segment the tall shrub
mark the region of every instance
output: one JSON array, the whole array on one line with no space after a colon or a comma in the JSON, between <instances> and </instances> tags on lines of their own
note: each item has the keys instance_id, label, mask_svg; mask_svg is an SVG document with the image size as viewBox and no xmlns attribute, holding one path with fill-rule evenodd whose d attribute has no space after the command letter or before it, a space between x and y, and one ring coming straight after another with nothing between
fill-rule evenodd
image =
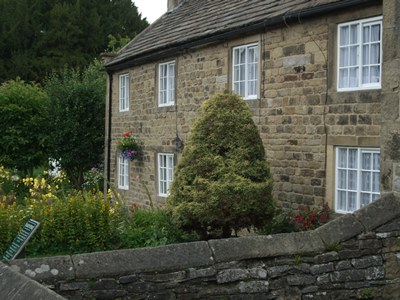
<instances>
[{"instance_id":1,"label":"tall shrub","mask_svg":"<svg viewBox=\"0 0 400 300\"><path fill-rule=\"evenodd\" d=\"M201 113L194 125L191 134L176 170L174 179L167 202L173 218L183 230L195 231L203 238L214 236L228 237L232 231L252 226L261 227L268 223L273 215L272 180L266 160L263 145L257 128L252 119L251 113L245 101L236 95L228 94L220 94L204 102Z\"/></svg>"},{"instance_id":2,"label":"tall shrub","mask_svg":"<svg viewBox=\"0 0 400 300\"><path fill-rule=\"evenodd\" d=\"M84 172L91 170L94 167L98 167L103 161L104 138L105 96L105 73L103 72L101 64L97 62L82 72L68 69L65 69L61 75L53 74L46 83L45 88L49 95L51 107L50 111L51 119L48 129L51 133L49 138L51 147L49 149L52 158L58 161L70 180L76 188L81 188L84 181Z\"/></svg>"},{"instance_id":3,"label":"tall shrub","mask_svg":"<svg viewBox=\"0 0 400 300\"><path fill-rule=\"evenodd\" d=\"M47 162L47 142L48 140L47 129L49 118L48 114L49 100L45 92L38 86L34 84L28 84L21 80L17 79L18 80L6 82L0 85L0 164L11 169L16 169L25 175L32 175L35 167L44 166Z\"/></svg>"}]
</instances>

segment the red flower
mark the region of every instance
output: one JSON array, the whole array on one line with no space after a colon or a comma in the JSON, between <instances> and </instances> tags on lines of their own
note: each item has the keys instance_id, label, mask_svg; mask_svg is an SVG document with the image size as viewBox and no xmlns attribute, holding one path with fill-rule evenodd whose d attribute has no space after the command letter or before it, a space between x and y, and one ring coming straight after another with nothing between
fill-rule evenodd
<instances>
[{"instance_id":1,"label":"red flower","mask_svg":"<svg viewBox=\"0 0 400 300\"><path fill-rule=\"evenodd\" d=\"M128 132L125 133L121 136L126 137L130 137L131 134Z\"/></svg>"}]
</instances>

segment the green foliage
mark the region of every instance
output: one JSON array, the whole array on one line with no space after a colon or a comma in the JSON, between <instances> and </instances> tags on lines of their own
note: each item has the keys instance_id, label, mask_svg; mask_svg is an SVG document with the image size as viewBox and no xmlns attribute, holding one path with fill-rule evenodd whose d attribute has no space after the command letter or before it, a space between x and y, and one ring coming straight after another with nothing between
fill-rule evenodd
<instances>
[{"instance_id":1,"label":"green foliage","mask_svg":"<svg viewBox=\"0 0 400 300\"><path fill-rule=\"evenodd\" d=\"M159 209L154 210L137 210L133 212L127 230L124 231L122 235L122 247L127 248L152 247L187 241L196 240L195 236L186 234L180 230L173 224L169 215L165 210Z\"/></svg>"},{"instance_id":2,"label":"green foliage","mask_svg":"<svg viewBox=\"0 0 400 300\"><path fill-rule=\"evenodd\" d=\"M188 235L176 228L167 212L161 209L148 211L136 210L131 214L123 203L119 200L120 196L110 191L107 195L92 189L84 191L77 191L68 187L68 182L64 176L52 177L23 178L22 181L27 189L23 203L19 204L13 200L13 195L0 195L0 254L4 252L27 220L31 218L41 222L40 227L28 244L25 252L26 256L46 256L90 252L124 248L156 246L179 242L194 240L196 236ZM0 165L0 184L2 178L11 175Z\"/></svg>"},{"instance_id":3,"label":"green foliage","mask_svg":"<svg viewBox=\"0 0 400 300\"><path fill-rule=\"evenodd\" d=\"M84 181L84 173L94 167L98 167L102 162L104 143L104 123L105 107L104 103L106 86L105 81L105 75L99 62L96 62L83 72L67 69L60 75L53 74L46 83L45 88L49 95L51 107L50 112L51 118L48 129L51 134L49 138L50 144L49 152L52 158L58 161L70 180L76 188L81 188Z\"/></svg>"},{"instance_id":4,"label":"green foliage","mask_svg":"<svg viewBox=\"0 0 400 300\"><path fill-rule=\"evenodd\" d=\"M119 207L118 203L112 205L109 197L105 199L103 193L78 192L75 194L71 194L66 200L58 199L56 200L52 199L50 205L48 200L33 200L27 201L27 206L30 213L30 217L41 222L40 228L27 247L27 255L41 255L63 253L77 253L115 249L119 244L119 229L123 224L124 213Z\"/></svg>"},{"instance_id":5,"label":"green foliage","mask_svg":"<svg viewBox=\"0 0 400 300\"><path fill-rule=\"evenodd\" d=\"M373 299L376 295L375 291L371 288L365 288L360 290L359 290L358 294L358 298L361 299Z\"/></svg>"},{"instance_id":6,"label":"green foliage","mask_svg":"<svg viewBox=\"0 0 400 300\"><path fill-rule=\"evenodd\" d=\"M28 84L23 81L19 80L5 82L0 87L0 164L8 168L20 171L24 175L32 175L34 168L43 165L47 163L47 148L48 144L47 135L47 129L49 118L48 112L49 102L47 95L36 85Z\"/></svg>"},{"instance_id":7,"label":"green foliage","mask_svg":"<svg viewBox=\"0 0 400 300\"><path fill-rule=\"evenodd\" d=\"M333 243L328 245L326 245L326 250L329 251L333 251L338 252L344 249L343 245L338 242Z\"/></svg>"},{"instance_id":8,"label":"green foliage","mask_svg":"<svg viewBox=\"0 0 400 300\"><path fill-rule=\"evenodd\" d=\"M273 202L271 194L272 186L272 181L268 166L266 162L264 148L256 126L252 119L251 113L246 103L240 97L230 94L217 95L205 102L202 106L202 112L193 127L191 134L176 170L174 179L167 202L173 218L182 229L189 231L196 231L203 239L212 236L229 236L231 231L252 226L258 228L263 226L270 221L273 213Z\"/></svg>"},{"instance_id":9,"label":"green foliage","mask_svg":"<svg viewBox=\"0 0 400 300\"><path fill-rule=\"evenodd\" d=\"M132 135L131 133L127 132L123 134L121 139L119 140L117 144L117 148L122 154L125 159L133 160L141 155L141 147L137 141L137 137L133 136Z\"/></svg>"},{"instance_id":10,"label":"green foliage","mask_svg":"<svg viewBox=\"0 0 400 300\"><path fill-rule=\"evenodd\" d=\"M0 58L0 82L18 77L28 81L42 82L46 76L54 71L62 71L65 66L76 68L86 68L91 61L107 49L110 35L118 39L117 48L140 32L149 25L141 16L132 0L96 0L47 1L39 0L0 0Z\"/></svg>"},{"instance_id":11,"label":"green foliage","mask_svg":"<svg viewBox=\"0 0 400 300\"><path fill-rule=\"evenodd\" d=\"M117 52L127 44L128 44L131 39L128 36L124 37L118 36L116 37L110 34L109 33L108 38L109 40L107 48L109 52Z\"/></svg>"},{"instance_id":12,"label":"green foliage","mask_svg":"<svg viewBox=\"0 0 400 300\"><path fill-rule=\"evenodd\" d=\"M265 235L283 233L287 233L299 231L296 225L292 222L291 212L281 211L283 210L277 210L271 222L257 232L258 234Z\"/></svg>"},{"instance_id":13,"label":"green foliage","mask_svg":"<svg viewBox=\"0 0 400 300\"><path fill-rule=\"evenodd\" d=\"M268 234L287 233L294 232L311 230L316 228L328 222L330 215L330 209L326 203L321 209L311 208L303 206L293 210L288 209L286 210L277 210L271 223L269 223L257 233L266 235Z\"/></svg>"}]
</instances>

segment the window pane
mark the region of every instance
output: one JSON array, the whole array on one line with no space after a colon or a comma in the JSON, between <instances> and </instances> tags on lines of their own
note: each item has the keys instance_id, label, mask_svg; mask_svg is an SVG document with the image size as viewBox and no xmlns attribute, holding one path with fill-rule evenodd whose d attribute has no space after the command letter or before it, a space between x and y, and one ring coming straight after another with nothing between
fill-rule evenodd
<instances>
[{"instance_id":1,"label":"window pane","mask_svg":"<svg viewBox=\"0 0 400 300\"><path fill-rule=\"evenodd\" d=\"M357 171L349 171L348 174L348 189L351 190L357 190Z\"/></svg>"},{"instance_id":2,"label":"window pane","mask_svg":"<svg viewBox=\"0 0 400 300\"><path fill-rule=\"evenodd\" d=\"M358 87L358 68L349 68L349 87Z\"/></svg>"},{"instance_id":3,"label":"window pane","mask_svg":"<svg viewBox=\"0 0 400 300\"><path fill-rule=\"evenodd\" d=\"M339 210L346 210L346 192L344 191L339 191L338 194L337 206Z\"/></svg>"},{"instance_id":4,"label":"window pane","mask_svg":"<svg viewBox=\"0 0 400 300\"><path fill-rule=\"evenodd\" d=\"M349 84L348 69L341 69L339 72L339 87L341 88L345 88L349 87Z\"/></svg>"},{"instance_id":5,"label":"window pane","mask_svg":"<svg viewBox=\"0 0 400 300\"><path fill-rule=\"evenodd\" d=\"M363 67L362 83L365 84L370 82L370 71L369 73L370 68L368 67Z\"/></svg>"},{"instance_id":6,"label":"window pane","mask_svg":"<svg viewBox=\"0 0 400 300\"><path fill-rule=\"evenodd\" d=\"M347 211L353 212L352 211L356 210L357 204L357 193L353 192L348 192L348 202Z\"/></svg>"},{"instance_id":7,"label":"window pane","mask_svg":"<svg viewBox=\"0 0 400 300\"><path fill-rule=\"evenodd\" d=\"M370 202L371 195L367 193L361 193L360 206L362 207L369 204Z\"/></svg>"},{"instance_id":8,"label":"window pane","mask_svg":"<svg viewBox=\"0 0 400 300\"><path fill-rule=\"evenodd\" d=\"M376 193L379 193L380 189L380 173L374 172L372 175L372 191Z\"/></svg>"},{"instance_id":9,"label":"window pane","mask_svg":"<svg viewBox=\"0 0 400 300\"><path fill-rule=\"evenodd\" d=\"M370 41L370 30L369 26L365 26L363 29L363 42L366 43Z\"/></svg>"},{"instance_id":10,"label":"window pane","mask_svg":"<svg viewBox=\"0 0 400 300\"><path fill-rule=\"evenodd\" d=\"M240 64L239 63L239 49L234 49L234 65Z\"/></svg>"},{"instance_id":11,"label":"window pane","mask_svg":"<svg viewBox=\"0 0 400 300\"><path fill-rule=\"evenodd\" d=\"M380 63L380 44L372 44L371 47L370 63L372 64L376 64Z\"/></svg>"},{"instance_id":12,"label":"window pane","mask_svg":"<svg viewBox=\"0 0 400 300\"><path fill-rule=\"evenodd\" d=\"M245 83L243 80L241 83L240 81L240 86L239 90L240 88L240 93L239 95L243 97L247 96L245 94Z\"/></svg>"},{"instance_id":13,"label":"window pane","mask_svg":"<svg viewBox=\"0 0 400 300\"><path fill-rule=\"evenodd\" d=\"M361 190L364 191L371 191L371 173L369 172L363 171L361 174Z\"/></svg>"},{"instance_id":14,"label":"window pane","mask_svg":"<svg viewBox=\"0 0 400 300\"><path fill-rule=\"evenodd\" d=\"M246 61L246 50L243 46L241 49L240 47L239 53L240 51L239 62L240 64L244 64Z\"/></svg>"},{"instance_id":15,"label":"window pane","mask_svg":"<svg viewBox=\"0 0 400 300\"><path fill-rule=\"evenodd\" d=\"M369 45L364 45L363 48L363 65L365 65L369 64Z\"/></svg>"},{"instance_id":16,"label":"window pane","mask_svg":"<svg viewBox=\"0 0 400 300\"><path fill-rule=\"evenodd\" d=\"M347 167L347 149L343 148L339 148L338 153L338 165L340 168L344 168Z\"/></svg>"},{"instance_id":17,"label":"window pane","mask_svg":"<svg viewBox=\"0 0 400 300\"><path fill-rule=\"evenodd\" d=\"M358 150L356 149L349 149L348 152L348 167L353 169L357 168Z\"/></svg>"},{"instance_id":18,"label":"window pane","mask_svg":"<svg viewBox=\"0 0 400 300\"><path fill-rule=\"evenodd\" d=\"M374 153L373 156L373 170L378 170L379 172L380 168L380 154L378 153Z\"/></svg>"},{"instance_id":19,"label":"window pane","mask_svg":"<svg viewBox=\"0 0 400 300\"><path fill-rule=\"evenodd\" d=\"M373 83L379 83L380 81L380 67L378 66L372 66L370 69L370 75L371 77L370 82Z\"/></svg>"},{"instance_id":20,"label":"window pane","mask_svg":"<svg viewBox=\"0 0 400 300\"><path fill-rule=\"evenodd\" d=\"M340 44L341 46L350 44L349 43L349 26L344 26L340 27Z\"/></svg>"},{"instance_id":21,"label":"window pane","mask_svg":"<svg viewBox=\"0 0 400 300\"><path fill-rule=\"evenodd\" d=\"M347 47L345 47L340 49L340 59L339 66L341 67L348 66L349 56L349 48Z\"/></svg>"},{"instance_id":22,"label":"window pane","mask_svg":"<svg viewBox=\"0 0 400 300\"><path fill-rule=\"evenodd\" d=\"M338 170L338 188L342 189L346 189L347 187L347 171L345 170Z\"/></svg>"},{"instance_id":23,"label":"window pane","mask_svg":"<svg viewBox=\"0 0 400 300\"><path fill-rule=\"evenodd\" d=\"M245 65L241 65L240 68L239 79L237 79L241 81L245 80Z\"/></svg>"},{"instance_id":24,"label":"window pane","mask_svg":"<svg viewBox=\"0 0 400 300\"><path fill-rule=\"evenodd\" d=\"M254 62L255 60L254 55L255 57L255 53L254 48L249 48L248 51L247 62L248 64Z\"/></svg>"},{"instance_id":25,"label":"window pane","mask_svg":"<svg viewBox=\"0 0 400 300\"><path fill-rule=\"evenodd\" d=\"M350 34L350 44L354 44L358 43L358 29L359 25L357 24L355 25L351 25Z\"/></svg>"},{"instance_id":26,"label":"window pane","mask_svg":"<svg viewBox=\"0 0 400 300\"><path fill-rule=\"evenodd\" d=\"M350 47L350 64L348 65L352 66L356 66L358 63L358 46L352 46L354 47Z\"/></svg>"},{"instance_id":27,"label":"window pane","mask_svg":"<svg viewBox=\"0 0 400 300\"><path fill-rule=\"evenodd\" d=\"M372 154L370 153L362 153L362 169L365 170L371 170L372 168L372 163L371 165L372 158Z\"/></svg>"},{"instance_id":28,"label":"window pane","mask_svg":"<svg viewBox=\"0 0 400 300\"><path fill-rule=\"evenodd\" d=\"M372 25L371 28L371 40L372 42L379 41L380 41L380 27L382 27L378 24L374 25Z\"/></svg>"}]
</instances>

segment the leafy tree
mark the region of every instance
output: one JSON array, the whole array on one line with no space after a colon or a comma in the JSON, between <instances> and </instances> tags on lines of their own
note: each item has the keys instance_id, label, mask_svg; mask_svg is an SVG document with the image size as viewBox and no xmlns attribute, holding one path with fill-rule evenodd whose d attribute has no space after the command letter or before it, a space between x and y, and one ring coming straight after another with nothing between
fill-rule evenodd
<instances>
[{"instance_id":1,"label":"leafy tree","mask_svg":"<svg viewBox=\"0 0 400 300\"><path fill-rule=\"evenodd\" d=\"M97 57L108 48L109 35L116 37L133 37L147 27L148 23L138 12L137 7L129 0L4 0L0 0L0 82L14 78L18 76L27 81L43 82L46 76L54 71L62 71L65 67L80 68L85 68Z\"/></svg>"},{"instance_id":2,"label":"leafy tree","mask_svg":"<svg viewBox=\"0 0 400 300\"><path fill-rule=\"evenodd\" d=\"M173 218L183 230L196 231L203 239L212 236L228 237L233 230L254 226L258 228L262 227L272 219L274 205L271 195L272 181L266 160L263 145L256 126L252 120L251 113L246 103L240 97L230 94L220 94L206 101L202 106L202 112L195 123L188 141L176 170L174 179L167 202Z\"/></svg>"},{"instance_id":3,"label":"leafy tree","mask_svg":"<svg viewBox=\"0 0 400 300\"><path fill-rule=\"evenodd\" d=\"M33 175L33 168L45 165L47 161L47 139L48 113L49 100L45 92L40 89L37 85L28 84L23 81L19 80L5 82L0 87L0 164L8 168L16 169L26 175Z\"/></svg>"},{"instance_id":4,"label":"leafy tree","mask_svg":"<svg viewBox=\"0 0 400 300\"><path fill-rule=\"evenodd\" d=\"M104 105L106 83L105 82L105 74L100 63L97 61L82 72L70 69L66 69L59 75L55 74L51 76L45 84L45 88L48 93L50 101L50 113L51 119L49 123L49 130L50 154L52 158L58 161L61 167L66 173L68 177L77 188L81 188L84 181L83 173L89 170L93 167L98 167L102 162L104 143L104 126L105 104Z\"/></svg>"}]
</instances>

